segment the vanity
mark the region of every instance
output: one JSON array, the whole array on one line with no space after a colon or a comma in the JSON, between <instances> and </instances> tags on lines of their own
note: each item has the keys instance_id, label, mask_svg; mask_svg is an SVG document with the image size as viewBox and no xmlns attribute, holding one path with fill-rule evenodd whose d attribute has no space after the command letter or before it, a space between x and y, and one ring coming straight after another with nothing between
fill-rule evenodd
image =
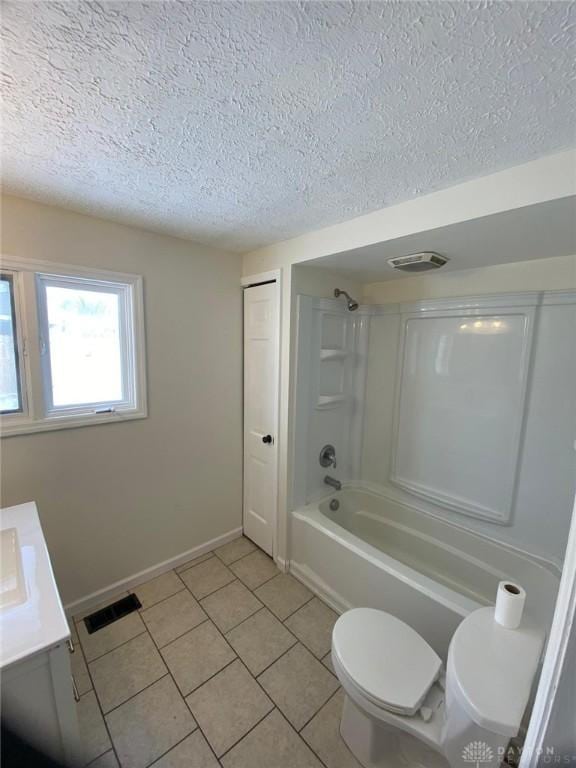
<instances>
[{"instance_id":1,"label":"vanity","mask_svg":"<svg viewBox=\"0 0 576 768\"><path fill-rule=\"evenodd\" d=\"M78 764L80 756L78 727L70 655L74 650L35 502L30 502L0 510L0 644L1 702L2 715L10 727L36 747L64 764Z\"/></svg>"}]
</instances>

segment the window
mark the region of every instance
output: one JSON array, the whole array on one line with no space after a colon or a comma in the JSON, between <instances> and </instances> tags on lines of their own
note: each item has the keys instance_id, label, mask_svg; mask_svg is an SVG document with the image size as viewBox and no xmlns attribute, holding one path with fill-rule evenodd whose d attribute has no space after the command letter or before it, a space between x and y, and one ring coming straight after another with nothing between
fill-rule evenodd
<instances>
[{"instance_id":1,"label":"window","mask_svg":"<svg viewBox=\"0 0 576 768\"><path fill-rule=\"evenodd\" d=\"M134 393L130 379L129 354L129 331L126 320L129 286L85 280L38 275L39 318L44 387L47 411L56 412L103 406L119 408L130 406Z\"/></svg>"},{"instance_id":2,"label":"window","mask_svg":"<svg viewBox=\"0 0 576 768\"><path fill-rule=\"evenodd\" d=\"M10 261L10 269L0 274L0 356L2 368L0 375L0 400L3 436L131 418L140 418L146 415L145 390L144 343L141 277L66 267L57 270L55 265L38 262L17 264Z\"/></svg>"},{"instance_id":3,"label":"window","mask_svg":"<svg viewBox=\"0 0 576 768\"><path fill-rule=\"evenodd\" d=\"M0 413L5 414L17 413L22 411L21 389L19 367L19 355L17 338L13 275L0 273Z\"/></svg>"}]
</instances>

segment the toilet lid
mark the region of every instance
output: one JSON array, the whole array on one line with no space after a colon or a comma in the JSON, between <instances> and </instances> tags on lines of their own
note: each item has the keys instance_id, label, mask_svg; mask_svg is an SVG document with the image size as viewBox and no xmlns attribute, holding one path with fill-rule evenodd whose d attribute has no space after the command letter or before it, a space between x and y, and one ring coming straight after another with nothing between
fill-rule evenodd
<instances>
[{"instance_id":1,"label":"toilet lid","mask_svg":"<svg viewBox=\"0 0 576 768\"><path fill-rule=\"evenodd\" d=\"M345 672L365 696L378 706L398 714L412 715L417 712L428 691L439 675L442 664L441 659L422 637L409 626L393 616L382 611L368 608L358 608L344 613L337 621L333 629L332 648Z\"/></svg>"}]
</instances>

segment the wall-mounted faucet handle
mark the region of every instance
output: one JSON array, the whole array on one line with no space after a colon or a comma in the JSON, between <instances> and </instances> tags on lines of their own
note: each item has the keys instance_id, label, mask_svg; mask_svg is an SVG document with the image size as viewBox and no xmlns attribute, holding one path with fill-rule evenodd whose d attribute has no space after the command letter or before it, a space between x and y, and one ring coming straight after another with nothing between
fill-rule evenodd
<instances>
[{"instance_id":1,"label":"wall-mounted faucet handle","mask_svg":"<svg viewBox=\"0 0 576 768\"><path fill-rule=\"evenodd\" d=\"M327 444L322 449L319 456L319 462L321 466L325 468L331 466L335 468L337 466L335 449L333 445Z\"/></svg>"}]
</instances>

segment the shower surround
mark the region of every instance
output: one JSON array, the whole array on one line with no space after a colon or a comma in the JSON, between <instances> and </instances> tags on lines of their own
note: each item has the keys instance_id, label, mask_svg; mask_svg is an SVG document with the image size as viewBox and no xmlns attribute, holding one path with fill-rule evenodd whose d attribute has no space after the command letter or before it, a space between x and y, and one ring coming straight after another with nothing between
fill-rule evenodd
<instances>
[{"instance_id":1,"label":"shower surround","mask_svg":"<svg viewBox=\"0 0 576 768\"><path fill-rule=\"evenodd\" d=\"M406 304L362 305L352 314L341 301L299 295L294 407L291 568L340 608L353 604L370 604L371 595L391 593L385 582L374 582L374 573L382 574L382 550L375 532L398 536L404 517L415 536L402 535L403 547L415 555L423 525L438 525L445 540L447 531L459 531L463 549L452 553L460 563L472 556L477 574L490 572L488 593L499 575L537 582L527 573L545 573L546 595L538 593L540 605L553 602L569 524L574 487L573 433L576 422L576 405L571 394L576 388L576 355L571 338L576 321L576 293L552 291L429 300ZM330 494L317 456L326 443L334 444L339 465L329 473L344 484L342 493ZM337 584L318 564L341 561L341 580ZM341 521L327 514L328 502L336 497L347 512ZM411 570L430 580L431 559L425 556ZM352 574L365 572L363 580L354 592ZM498 564L488 567L489 552L502 554ZM465 597L481 605L489 594ZM524 563L520 571L504 563ZM448 587L436 578L441 593ZM389 525L392 508L397 520ZM462 595L462 583L453 590Z\"/></svg>"}]
</instances>

